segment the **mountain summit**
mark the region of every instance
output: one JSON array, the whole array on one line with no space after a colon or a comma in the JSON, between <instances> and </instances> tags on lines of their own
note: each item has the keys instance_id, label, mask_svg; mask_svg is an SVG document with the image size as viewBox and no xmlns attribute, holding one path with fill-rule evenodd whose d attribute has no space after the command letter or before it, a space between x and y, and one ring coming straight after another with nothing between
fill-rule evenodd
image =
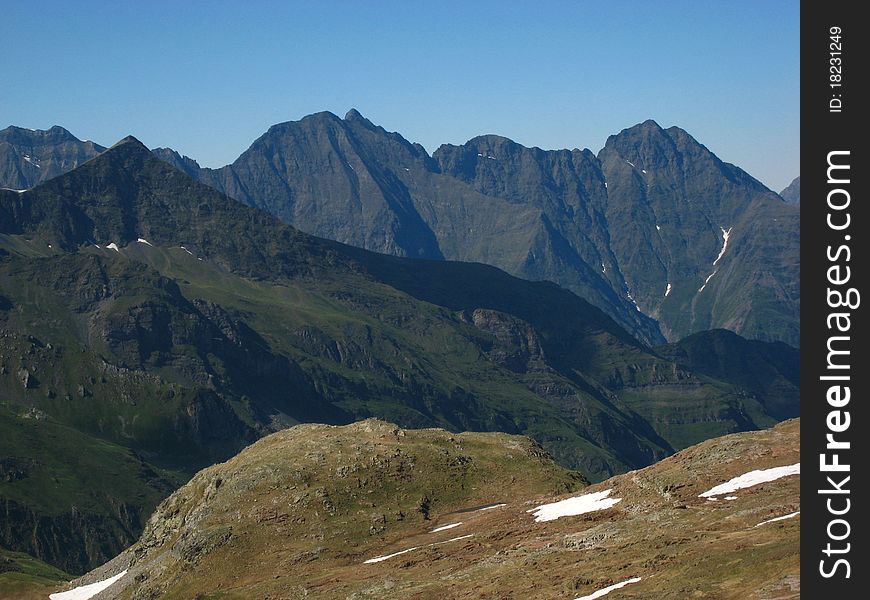
<instances>
[{"instance_id":1,"label":"mountain summit","mask_svg":"<svg viewBox=\"0 0 870 600\"><path fill-rule=\"evenodd\" d=\"M61 126L54 126L47 130L34 130L12 126L0 131L0 187L19 190L27 189L73 169L106 149L90 141L81 141Z\"/></svg>"}]
</instances>

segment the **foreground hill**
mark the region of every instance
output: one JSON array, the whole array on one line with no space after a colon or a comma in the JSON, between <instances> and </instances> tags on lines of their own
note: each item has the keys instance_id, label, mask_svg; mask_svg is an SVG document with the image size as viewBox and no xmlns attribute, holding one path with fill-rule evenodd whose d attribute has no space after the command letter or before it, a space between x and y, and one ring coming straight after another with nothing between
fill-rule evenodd
<instances>
[{"instance_id":1,"label":"foreground hill","mask_svg":"<svg viewBox=\"0 0 870 600\"><path fill-rule=\"evenodd\" d=\"M800 411L797 390L785 388L769 409L770 396L718 375L694 372L678 359L662 357L640 343L595 307L554 284L526 282L485 265L409 259L380 255L306 235L263 212L241 205L159 160L131 137L75 170L26 192L0 191L0 397L17 420L32 408L49 417L38 422L62 425L114 449L93 459L124 449L133 451L130 467L137 476L118 489L107 480L76 488L49 506L40 500L35 478L0 481L2 498L15 498L41 527L67 536L67 546L43 543L4 525L0 545L34 555L71 572L82 572L130 543L154 498L147 490L156 480L186 478L201 468L228 457L259 437L300 422L348 423L374 415L404 426L523 433L536 439L563 465L580 470L594 481L654 462L681 448L716 435L769 426ZM90 543L88 531L68 524L72 512L106 534L98 546ZM35 448L48 426L23 430Z\"/></svg>"},{"instance_id":2,"label":"foreground hill","mask_svg":"<svg viewBox=\"0 0 870 600\"><path fill-rule=\"evenodd\" d=\"M424 598L587 599L610 588L612 598L650 598L783 599L800 597L799 556L799 421L789 421L767 431L731 435L694 446L652 466L579 490L584 484L577 475L560 469L527 439L497 434L452 434L439 430L408 431L380 421L371 420L344 427L298 426L259 441L228 462L204 470L159 506L138 542L115 559L69 586L73 587L117 577L106 598L360 598L367 597ZM741 475L745 486L712 489Z\"/></svg>"}]
</instances>

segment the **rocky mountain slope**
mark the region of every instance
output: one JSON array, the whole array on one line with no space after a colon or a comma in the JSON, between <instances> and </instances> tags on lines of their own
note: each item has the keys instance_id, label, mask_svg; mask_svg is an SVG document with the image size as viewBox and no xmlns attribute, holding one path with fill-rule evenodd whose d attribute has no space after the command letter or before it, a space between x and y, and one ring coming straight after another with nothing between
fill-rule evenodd
<instances>
[{"instance_id":1,"label":"rocky mountain slope","mask_svg":"<svg viewBox=\"0 0 870 600\"><path fill-rule=\"evenodd\" d=\"M258 206L309 233L394 255L480 261L524 278L552 280L580 294L648 343L660 340L648 317L654 318L667 338L675 340L696 331L723 326L750 338L799 344L799 213L738 167L724 163L680 128L663 129L651 120L611 136L597 157L591 151L530 149L498 136L481 136L461 146L444 145L430 156L420 147L378 127L352 109L343 120L327 112L272 127L232 164L216 171L200 170L199 179L250 205Z\"/></svg>"},{"instance_id":2,"label":"rocky mountain slope","mask_svg":"<svg viewBox=\"0 0 870 600\"><path fill-rule=\"evenodd\" d=\"M800 204L800 177L796 177L787 187L780 192L780 196L787 202L793 204Z\"/></svg>"},{"instance_id":3,"label":"rocky mountain slope","mask_svg":"<svg viewBox=\"0 0 870 600\"><path fill-rule=\"evenodd\" d=\"M39 478L27 476L0 482L3 501L29 497L21 510L41 521L40 529L65 528L71 514L104 527L108 537L95 544L82 532L74 554L58 543L47 544L4 525L0 543L79 573L124 545L167 484L230 455L264 434L301 422L347 423L375 415L405 426L524 433L536 439L563 464L581 470L593 480L649 464L685 446L718 434L769 426L800 411L796 388L748 388L725 372L693 372L690 353L669 359L641 344L593 306L554 284L526 282L484 265L384 256L303 234L262 211L243 206L162 162L131 137L73 171L23 193L0 190L0 396L14 424L32 409L47 417L21 433L36 447L56 425L71 428L108 454L90 453L100 469L119 463L110 453L127 451L124 487L102 479L80 487L69 485L52 506L39 504ZM61 461L62 481L78 480L74 467Z\"/></svg>"},{"instance_id":4,"label":"rocky mountain slope","mask_svg":"<svg viewBox=\"0 0 870 600\"><path fill-rule=\"evenodd\" d=\"M476 598L535 599L646 598L787 599L800 597L799 554L800 550L799 421L788 421L770 430L726 436L691 447L655 465L585 488L579 476L560 469L527 439L499 434L453 434L440 430L407 430L373 419L345 427L298 426L262 439L228 462L204 470L159 506L138 542L110 562L68 586L115 580L99 598L366 598Z\"/></svg>"},{"instance_id":5,"label":"rocky mountain slope","mask_svg":"<svg viewBox=\"0 0 870 600\"><path fill-rule=\"evenodd\" d=\"M0 187L16 190L27 189L71 170L102 152L106 148L91 141L81 141L64 128L55 126L47 130L34 130L11 126L0 131Z\"/></svg>"},{"instance_id":6,"label":"rocky mountain slope","mask_svg":"<svg viewBox=\"0 0 870 600\"><path fill-rule=\"evenodd\" d=\"M194 160L162 147L155 154L184 172L246 204L266 210L303 231L359 247L399 256L483 262L529 280L550 280L578 293L647 344L675 341L696 331L722 327L751 338L799 345L799 211L737 167L724 163L687 133L675 127L664 130L651 120L612 135L597 156L588 150L543 151L494 135L477 137L460 146L443 145L430 156L425 149L379 127L352 109L343 120L327 111L273 126L231 164L219 169L202 169Z\"/></svg>"}]
</instances>

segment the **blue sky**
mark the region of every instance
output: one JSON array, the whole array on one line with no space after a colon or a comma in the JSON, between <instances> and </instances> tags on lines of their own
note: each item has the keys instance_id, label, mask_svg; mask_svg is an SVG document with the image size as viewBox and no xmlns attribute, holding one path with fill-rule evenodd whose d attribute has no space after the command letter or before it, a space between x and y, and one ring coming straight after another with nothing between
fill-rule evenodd
<instances>
[{"instance_id":1,"label":"blue sky","mask_svg":"<svg viewBox=\"0 0 870 600\"><path fill-rule=\"evenodd\" d=\"M151 147L170 146L212 168L232 161L271 125L327 109L341 116L354 107L371 120L433 150L442 143L460 143L483 133L496 133L540 148L602 148L607 136L651 117L665 127L679 125L726 161L737 164L778 192L799 172L799 1L744 1L463 1L249 2L160 0L117 2L0 0L3 18L0 22L0 128L12 125L43 129L59 123L81 138L109 145L131 133Z\"/></svg>"}]
</instances>

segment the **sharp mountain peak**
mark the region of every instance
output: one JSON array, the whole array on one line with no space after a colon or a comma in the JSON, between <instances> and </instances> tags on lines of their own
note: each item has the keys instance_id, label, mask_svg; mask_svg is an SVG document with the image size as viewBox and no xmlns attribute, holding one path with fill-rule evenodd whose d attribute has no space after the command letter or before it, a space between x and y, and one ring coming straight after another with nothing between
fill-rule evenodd
<instances>
[{"instance_id":1,"label":"sharp mountain peak","mask_svg":"<svg viewBox=\"0 0 870 600\"><path fill-rule=\"evenodd\" d=\"M110 151L121 147L134 147L138 149L142 149L150 154L151 152L142 142L132 135L127 135L109 148Z\"/></svg>"}]
</instances>

